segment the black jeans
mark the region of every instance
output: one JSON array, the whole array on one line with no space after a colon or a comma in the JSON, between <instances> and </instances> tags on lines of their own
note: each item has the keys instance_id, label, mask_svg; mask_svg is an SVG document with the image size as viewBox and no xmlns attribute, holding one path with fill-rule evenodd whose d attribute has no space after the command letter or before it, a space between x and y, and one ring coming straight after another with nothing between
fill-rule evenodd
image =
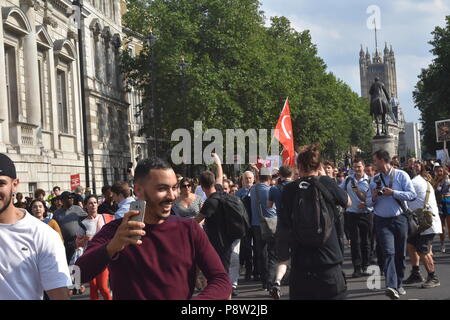
<instances>
[{"instance_id":1,"label":"black jeans","mask_svg":"<svg viewBox=\"0 0 450 320\"><path fill-rule=\"evenodd\" d=\"M246 272L246 276L249 276L253 274L253 276L259 276L259 274L257 274L253 268L253 261L252 244L252 240L253 234L252 229L249 229L246 235L241 239L240 246L240 252L239 257L240 261L240 265L244 265L245 267Z\"/></svg>"},{"instance_id":2,"label":"black jeans","mask_svg":"<svg viewBox=\"0 0 450 320\"><path fill-rule=\"evenodd\" d=\"M262 284L265 286L270 286L274 282L275 278L275 274L277 261L275 249L275 239L268 241L264 241L261 236L261 228L258 226L252 226L253 233L254 237L254 256L256 259L255 268L259 271L261 278Z\"/></svg>"},{"instance_id":3,"label":"black jeans","mask_svg":"<svg viewBox=\"0 0 450 320\"><path fill-rule=\"evenodd\" d=\"M342 254L343 256L344 254L344 238L345 234L344 217L344 213L340 211L341 209L339 208L338 210L339 212L335 217L334 219L337 236L340 248L341 248Z\"/></svg>"},{"instance_id":4,"label":"black jeans","mask_svg":"<svg viewBox=\"0 0 450 320\"><path fill-rule=\"evenodd\" d=\"M369 213L358 213L348 212L347 215L348 227L351 243L351 250L352 262L355 269L368 266L370 261L371 246L370 240L371 230L372 228L371 217Z\"/></svg>"},{"instance_id":5,"label":"black jeans","mask_svg":"<svg viewBox=\"0 0 450 320\"><path fill-rule=\"evenodd\" d=\"M231 257L232 249L232 245L230 244L231 245L227 245L226 248L225 248L219 252L218 253L219 256L226 271L230 270L229 269Z\"/></svg>"},{"instance_id":6,"label":"black jeans","mask_svg":"<svg viewBox=\"0 0 450 320\"><path fill-rule=\"evenodd\" d=\"M338 300L345 299L347 292L347 287L341 264L333 265L328 265L318 266L309 270L299 269L293 263L290 278L289 295L290 300Z\"/></svg>"}]
</instances>

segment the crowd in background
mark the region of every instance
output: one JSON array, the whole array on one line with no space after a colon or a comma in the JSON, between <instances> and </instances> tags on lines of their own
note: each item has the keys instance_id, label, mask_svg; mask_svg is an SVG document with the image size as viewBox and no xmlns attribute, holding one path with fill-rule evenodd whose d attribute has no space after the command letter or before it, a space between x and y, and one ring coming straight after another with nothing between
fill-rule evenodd
<instances>
[{"instance_id":1,"label":"crowd in background","mask_svg":"<svg viewBox=\"0 0 450 320\"><path fill-rule=\"evenodd\" d=\"M280 206L282 188L290 182L299 178L298 168L284 167L271 169L271 175L261 174L261 166L252 165L238 177L228 177L223 173L220 161L215 155L216 173L209 176L204 172L197 177L191 178L177 174L177 197L173 204L172 215L188 218L194 218L203 224L208 218L203 207L211 194L222 192L237 196L245 203L247 197L252 198L246 207L252 226L247 235L243 238L233 242L224 254L218 253L228 272L233 285L233 297L238 295L238 281L240 274L248 281L252 279L261 282L263 287L275 298L279 298L279 284L285 278L286 268L280 274L277 264L281 261L276 258L274 243L261 239L260 222L256 207L261 206L264 216L276 216ZM129 211L130 203L134 201L132 186L125 182L118 181L111 186L104 186L100 197L90 194L89 190L79 187L73 192L63 191L56 185L49 196L41 188L35 191L34 198L24 197L20 192L15 195L15 206L26 210L58 232L64 244L68 263L73 265L87 244L103 226L114 219L120 219ZM447 226L450 236L450 205L448 198L450 184L449 169L438 162L428 161L424 162L411 158L403 165L399 164L398 157L393 157L391 163L392 167L404 170L412 178L419 175L433 186L442 224ZM332 161L324 161L321 165L320 174L329 177L344 189L347 178L355 173L352 167L335 166ZM108 268L90 282L91 299L98 299L98 290L106 300L112 299L108 285ZM370 263L378 263L382 268L382 254L378 252L374 243L374 232L370 229ZM377 173L377 167L367 162L363 168L369 184ZM349 246L351 237L349 233L347 217L344 217L341 248L344 244L344 235ZM258 195L252 194L253 185L259 185L263 190L264 199L257 199ZM445 229L440 235L440 251L445 253ZM202 274L198 272L197 289L204 288ZM353 276L357 277L365 274L363 269L356 267ZM211 241L214 242L211 232L211 223L206 228ZM85 290L82 286L79 291L73 290L74 295Z\"/></svg>"}]
</instances>

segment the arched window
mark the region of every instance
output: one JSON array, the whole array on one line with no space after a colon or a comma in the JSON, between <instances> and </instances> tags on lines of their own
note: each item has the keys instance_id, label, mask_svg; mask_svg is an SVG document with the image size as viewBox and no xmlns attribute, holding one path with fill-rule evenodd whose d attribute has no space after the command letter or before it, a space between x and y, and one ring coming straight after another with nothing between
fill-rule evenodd
<instances>
[{"instance_id":1,"label":"arched window","mask_svg":"<svg viewBox=\"0 0 450 320\"><path fill-rule=\"evenodd\" d=\"M50 37L47 31L43 26L39 26L36 31L36 35L38 52L38 68L40 92L41 123L41 128L44 130L50 130L50 125L52 122L51 103L50 76L51 68L49 58L49 51L53 46L53 42Z\"/></svg>"},{"instance_id":2,"label":"arched window","mask_svg":"<svg viewBox=\"0 0 450 320\"><path fill-rule=\"evenodd\" d=\"M56 40L54 46L56 72L56 83L57 105L59 124L59 129L61 133L70 134L75 134L75 99L77 82L74 76L74 68L77 68L74 64L76 56L76 49L70 41L66 40Z\"/></svg>"},{"instance_id":3,"label":"arched window","mask_svg":"<svg viewBox=\"0 0 450 320\"><path fill-rule=\"evenodd\" d=\"M20 39L31 32L31 27L25 14L18 7L6 7L2 9L2 15L4 27L4 43L6 74L5 74L7 90L7 100L9 117L9 121L12 122L24 121L24 118L19 98L21 89L25 90L19 86L19 71L23 65L23 60L21 60L21 43Z\"/></svg>"}]
</instances>

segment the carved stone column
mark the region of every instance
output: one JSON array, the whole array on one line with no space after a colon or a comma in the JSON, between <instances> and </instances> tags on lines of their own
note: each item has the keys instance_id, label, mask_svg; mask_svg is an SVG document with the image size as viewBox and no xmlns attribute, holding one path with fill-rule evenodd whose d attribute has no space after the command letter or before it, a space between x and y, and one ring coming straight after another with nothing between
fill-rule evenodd
<instances>
[{"instance_id":1,"label":"carved stone column","mask_svg":"<svg viewBox=\"0 0 450 320\"><path fill-rule=\"evenodd\" d=\"M39 81L37 46L35 27L35 1L31 0L20 0L20 6L26 15L31 26L31 30L29 34L24 37L23 47L24 57L24 67L26 99L27 109L27 122L36 126L40 126L41 122L40 98Z\"/></svg>"},{"instance_id":2,"label":"carved stone column","mask_svg":"<svg viewBox=\"0 0 450 320\"><path fill-rule=\"evenodd\" d=\"M9 110L7 100L6 78L5 57L4 47L3 28L3 22L0 18L0 107L0 125L0 152L4 152L6 150L2 150L1 144L9 144Z\"/></svg>"}]
</instances>

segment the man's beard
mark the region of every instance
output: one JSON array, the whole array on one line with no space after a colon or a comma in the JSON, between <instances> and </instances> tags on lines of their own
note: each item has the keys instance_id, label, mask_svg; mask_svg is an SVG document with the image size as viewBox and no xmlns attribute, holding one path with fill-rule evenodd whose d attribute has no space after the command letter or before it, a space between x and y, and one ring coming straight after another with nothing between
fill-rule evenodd
<instances>
[{"instance_id":1,"label":"man's beard","mask_svg":"<svg viewBox=\"0 0 450 320\"><path fill-rule=\"evenodd\" d=\"M0 209L0 214L2 214L9 206L12 200L12 194L13 194L11 191L9 198L5 198L8 200L6 200L6 204L1 208Z\"/></svg>"},{"instance_id":2,"label":"man's beard","mask_svg":"<svg viewBox=\"0 0 450 320\"><path fill-rule=\"evenodd\" d=\"M150 198L144 189L144 195L146 203L146 207L150 207L153 203L154 202L150 201ZM169 215L166 217L162 216L159 214L158 213L157 218L161 220L166 220L168 219L170 215ZM161 205L168 203L174 203L171 201L162 201L162 202L158 204Z\"/></svg>"}]
</instances>

